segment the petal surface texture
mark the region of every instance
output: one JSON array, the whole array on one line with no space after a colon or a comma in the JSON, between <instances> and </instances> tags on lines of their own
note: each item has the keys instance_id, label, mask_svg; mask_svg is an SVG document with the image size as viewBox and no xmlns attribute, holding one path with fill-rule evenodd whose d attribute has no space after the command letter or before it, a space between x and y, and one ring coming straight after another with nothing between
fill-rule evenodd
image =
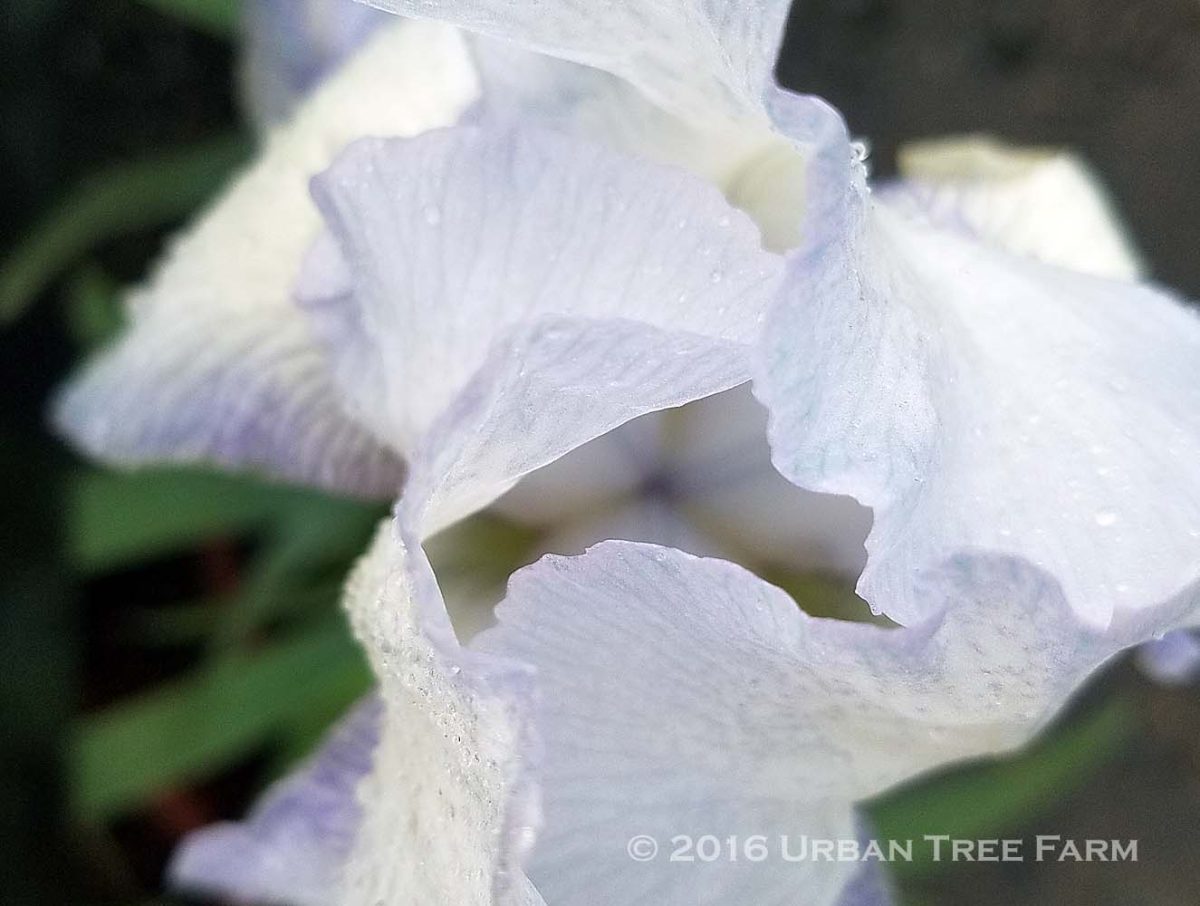
<instances>
[{"instance_id":1,"label":"petal surface texture","mask_svg":"<svg viewBox=\"0 0 1200 906\"><path fill-rule=\"evenodd\" d=\"M363 816L355 789L371 768L374 749L378 742L382 706L373 696L357 706L337 725L312 759L269 790L244 822L215 824L189 835L176 851L169 872L174 888L241 901L300 906L328 906L338 889L343 865L350 852Z\"/></svg>"},{"instance_id":2,"label":"petal surface texture","mask_svg":"<svg viewBox=\"0 0 1200 906\"><path fill-rule=\"evenodd\" d=\"M808 153L777 134L764 116L764 101L757 97L741 111L721 111L712 106L701 113L682 113L655 103L633 84L606 71L539 54L481 37L470 42L481 77L484 108L495 113L540 122L558 131L587 138L619 150L688 169L719 187L734 205L750 214L762 230L766 247L777 251L795 246L806 193Z\"/></svg>"},{"instance_id":3,"label":"petal surface texture","mask_svg":"<svg viewBox=\"0 0 1200 906\"><path fill-rule=\"evenodd\" d=\"M308 178L327 165L344 144L363 134L411 135L454 122L478 93L474 71L460 34L447 27L424 23L388 23L359 54L306 103L289 125L271 134L260 157L173 246L151 280L130 299L131 324L117 343L92 363L61 397L56 415L59 427L88 453L118 464L204 460L227 466L261 468L288 478L361 494L394 495L402 476L399 462L343 411L322 348L290 296L305 251L320 231L320 217L308 194Z\"/></svg>"},{"instance_id":4,"label":"petal surface texture","mask_svg":"<svg viewBox=\"0 0 1200 906\"><path fill-rule=\"evenodd\" d=\"M520 0L368 0L372 5L407 16L435 18L530 49L609 71L631 82L654 102L675 113L702 119L722 116L753 117L760 110L759 99L770 83L789 5L785 0L756 0L750 4L726 0L663 0L653 3L625 0L602 4L576 0L552 3L531 3Z\"/></svg>"},{"instance_id":5,"label":"petal surface texture","mask_svg":"<svg viewBox=\"0 0 1200 906\"><path fill-rule=\"evenodd\" d=\"M922 626L899 630L806 616L785 593L732 564L650 545L607 541L580 557L548 557L514 575L496 627L475 638L474 649L531 663L537 670L544 824L527 871L553 906L596 903L647 904L836 904L860 865L781 858L780 835L788 835L794 856L803 838L855 838L854 803L952 760L1009 750L1025 741L1085 677L1120 645L1139 639L1140 627L1122 624L1118 638L1082 632L1054 580L1019 559L966 557L924 577L924 590L941 614ZM768 842L768 859L671 861L669 849L675 835L714 836L721 847L730 836L763 835ZM626 848L637 835L649 835L662 847L656 858L637 862ZM873 885L860 878L863 897Z\"/></svg>"},{"instance_id":6,"label":"petal surface texture","mask_svg":"<svg viewBox=\"0 0 1200 906\"><path fill-rule=\"evenodd\" d=\"M430 533L494 499L522 475L638 414L686 402L747 380L750 348L781 270L780 259L761 250L755 226L696 177L544 131L482 126L453 128L408 141L364 140L346 152L313 188L331 229L314 247L305 266L300 299L332 359L336 378L358 417L408 457L411 471L393 528L385 530L347 594L352 619L380 678L385 714L375 767L359 794L371 804L348 865L341 903L540 903L518 865L538 823L537 794L525 775L536 767L529 671L511 661L460 648L421 544Z\"/></svg>"},{"instance_id":7,"label":"petal surface texture","mask_svg":"<svg viewBox=\"0 0 1200 906\"><path fill-rule=\"evenodd\" d=\"M525 775L536 764L530 726L532 675L526 667L495 656L464 651L454 644L437 585L420 549L406 551L389 523L383 525L372 548L359 563L347 587L346 607L378 678L383 709L382 731L371 772L357 790L364 814L335 902L344 906L435 906L452 903L467 906L533 906L541 902L519 867L537 817L536 791Z\"/></svg>"},{"instance_id":8,"label":"petal surface texture","mask_svg":"<svg viewBox=\"0 0 1200 906\"><path fill-rule=\"evenodd\" d=\"M419 538L492 501L522 475L639 414L688 402L740 383L749 377L749 351L779 277L781 260L761 249L757 228L710 187L692 175L543 130L491 125L437 131L409 141L365 140L353 145L313 187L336 241L320 243L308 261L300 295L326 342L345 393L364 422L407 456L414 471L406 499L428 513L408 522Z\"/></svg>"},{"instance_id":9,"label":"petal surface texture","mask_svg":"<svg viewBox=\"0 0 1200 906\"><path fill-rule=\"evenodd\" d=\"M768 317L756 392L772 412L771 437L776 468L802 487L852 496L875 510L860 594L903 624L917 621L931 612L915 593L912 575L964 551L988 551L1020 558L1056 576L1074 609L1091 625L1105 627L1117 611L1143 609L1172 599L1200 575L1200 340L1200 318L1164 291L1056 267L899 214L868 196L844 139L827 147L828 176L851 190L829 198L828 218L843 229L813 234L789 264L789 275Z\"/></svg>"}]
</instances>

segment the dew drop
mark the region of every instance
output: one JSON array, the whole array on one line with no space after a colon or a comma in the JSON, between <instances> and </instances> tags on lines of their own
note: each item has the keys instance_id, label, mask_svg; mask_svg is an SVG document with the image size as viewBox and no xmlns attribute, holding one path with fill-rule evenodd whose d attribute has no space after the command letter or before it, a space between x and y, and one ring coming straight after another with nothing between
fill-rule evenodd
<instances>
[{"instance_id":1,"label":"dew drop","mask_svg":"<svg viewBox=\"0 0 1200 906\"><path fill-rule=\"evenodd\" d=\"M438 207L431 205L426 205L423 210L423 216L426 223L431 226L439 224L441 220L441 212Z\"/></svg>"},{"instance_id":2,"label":"dew drop","mask_svg":"<svg viewBox=\"0 0 1200 906\"><path fill-rule=\"evenodd\" d=\"M1118 520L1117 514L1110 510L1100 510L1095 513L1094 517L1096 524L1102 527L1109 527L1115 525Z\"/></svg>"}]
</instances>

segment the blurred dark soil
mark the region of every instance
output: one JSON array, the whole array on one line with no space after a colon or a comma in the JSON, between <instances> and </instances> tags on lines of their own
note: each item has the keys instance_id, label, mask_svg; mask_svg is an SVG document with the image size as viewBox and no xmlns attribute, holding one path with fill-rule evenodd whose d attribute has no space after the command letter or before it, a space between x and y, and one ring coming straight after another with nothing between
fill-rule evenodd
<instances>
[{"instance_id":1,"label":"blurred dark soil","mask_svg":"<svg viewBox=\"0 0 1200 906\"><path fill-rule=\"evenodd\" d=\"M845 113L854 131L869 140L877 172L889 173L897 145L905 140L969 132L988 132L1016 142L1070 146L1084 155L1110 187L1134 237L1146 252L1155 278L1191 297L1200 297L1200 66L1200 3L1195 0L797 0L778 74L787 86L826 97Z\"/></svg>"}]
</instances>

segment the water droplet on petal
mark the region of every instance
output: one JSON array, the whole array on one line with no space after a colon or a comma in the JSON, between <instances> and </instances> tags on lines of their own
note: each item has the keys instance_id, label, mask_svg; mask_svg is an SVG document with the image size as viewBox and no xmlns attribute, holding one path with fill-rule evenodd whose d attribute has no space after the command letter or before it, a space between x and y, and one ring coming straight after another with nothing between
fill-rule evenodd
<instances>
[{"instance_id":1,"label":"water droplet on petal","mask_svg":"<svg viewBox=\"0 0 1200 906\"><path fill-rule=\"evenodd\" d=\"M1094 517L1096 524L1102 527L1109 527L1115 525L1118 520L1117 514L1110 510L1101 510L1096 512Z\"/></svg>"}]
</instances>

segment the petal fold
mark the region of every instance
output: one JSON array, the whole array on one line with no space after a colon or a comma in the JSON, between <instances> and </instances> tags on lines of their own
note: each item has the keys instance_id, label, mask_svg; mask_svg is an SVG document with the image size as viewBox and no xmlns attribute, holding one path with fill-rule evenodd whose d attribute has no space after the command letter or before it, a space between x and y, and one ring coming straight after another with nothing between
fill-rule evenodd
<instances>
[{"instance_id":1,"label":"petal fold","mask_svg":"<svg viewBox=\"0 0 1200 906\"><path fill-rule=\"evenodd\" d=\"M711 110L704 116L677 114L654 103L633 84L606 71L531 52L480 37L471 43L483 86L482 108L496 115L529 119L564 133L588 139L623 152L684 168L718 186L735 206L751 215L762 230L765 245L774 251L795 246L807 187L807 153L774 132L762 114L765 108L762 99L754 102L754 119Z\"/></svg>"},{"instance_id":2,"label":"petal fold","mask_svg":"<svg viewBox=\"0 0 1200 906\"><path fill-rule=\"evenodd\" d=\"M651 545L607 541L578 558L547 557L513 576L495 628L478 635L472 647L495 656L519 659L537 669L544 823L529 865L530 877L554 906L600 902L636 904L792 904L800 894L807 906L836 903L843 892L884 895L868 878L854 879L856 864L784 859L781 837L788 836L794 851L807 838L855 838L854 803L950 761L1006 751L1027 741L1093 670L1117 649L1142 639L1145 627L1130 623L1105 636L1082 630L1055 580L1018 559L963 557L920 576L921 590L939 614L919 627L896 629L807 617L786 594L729 562L702 559ZM757 834L766 840L767 858L671 861L665 851L645 862L632 859L627 848L641 834L666 847L678 835L715 837L721 847Z\"/></svg>"},{"instance_id":3,"label":"petal fold","mask_svg":"<svg viewBox=\"0 0 1200 906\"><path fill-rule=\"evenodd\" d=\"M780 260L761 249L756 228L699 179L678 170L637 160L541 129L488 124L436 132L409 141L365 140L350 148L313 186L334 238L318 244L307 265L300 295L328 346L347 399L354 401L356 415L409 458L413 471L407 506L429 511L408 521L420 538L492 501L526 473L637 415L717 392L747 380L749 349L779 275Z\"/></svg>"},{"instance_id":4,"label":"petal fold","mask_svg":"<svg viewBox=\"0 0 1200 906\"><path fill-rule=\"evenodd\" d=\"M654 102L675 113L700 120L723 116L741 119L761 116L760 97L773 82L773 71L789 6L788 0L755 0L749 4L728 0L664 0L654 3L623 0L599 5L581 0L565 0L552 5L472 0L367 0L371 5L410 17L435 18L532 50L609 71L629 81Z\"/></svg>"},{"instance_id":5,"label":"petal fold","mask_svg":"<svg viewBox=\"0 0 1200 906\"><path fill-rule=\"evenodd\" d=\"M519 865L538 820L537 791L528 777L537 759L531 724L532 677L529 669L508 659L465 651L455 642L436 583L420 548L407 549L387 522L347 583L346 607L378 677L383 710L381 735L371 772L358 788L359 801L368 804L343 873L337 903L347 906L454 903L466 906L540 906L541 902Z\"/></svg>"},{"instance_id":6,"label":"petal fold","mask_svg":"<svg viewBox=\"0 0 1200 906\"><path fill-rule=\"evenodd\" d=\"M860 594L904 624L930 614L911 582L913 574L965 551L987 551L1019 558L1056 576L1082 619L1103 628L1117 611L1135 611L1163 603L1192 585L1200 571L1200 475L1192 464L1200 459L1200 319L1177 299L1155 288L1068 271L903 216L855 188L825 198L831 230L813 234L789 264L789 274L768 316L755 391L772 412L770 432L776 466L787 478L809 489L849 494L875 510ZM824 154L833 167L856 156L842 135Z\"/></svg>"},{"instance_id":7,"label":"petal fold","mask_svg":"<svg viewBox=\"0 0 1200 906\"><path fill-rule=\"evenodd\" d=\"M357 494L395 494L399 474L393 454L385 452L338 404L335 382L303 312L292 301L291 290L305 252L319 232L320 218L307 193L307 179L327 164L343 145L364 133L410 135L454 122L477 95L476 77L461 35L444 25L389 22L354 59L305 103L292 122L269 136L260 157L173 246L148 283L129 299L131 326L67 391L57 417L61 430L96 455L128 465L198 458L226 466L259 468ZM264 412L286 412L282 424L265 425ZM300 433L289 439L284 432L294 427Z\"/></svg>"}]
</instances>

